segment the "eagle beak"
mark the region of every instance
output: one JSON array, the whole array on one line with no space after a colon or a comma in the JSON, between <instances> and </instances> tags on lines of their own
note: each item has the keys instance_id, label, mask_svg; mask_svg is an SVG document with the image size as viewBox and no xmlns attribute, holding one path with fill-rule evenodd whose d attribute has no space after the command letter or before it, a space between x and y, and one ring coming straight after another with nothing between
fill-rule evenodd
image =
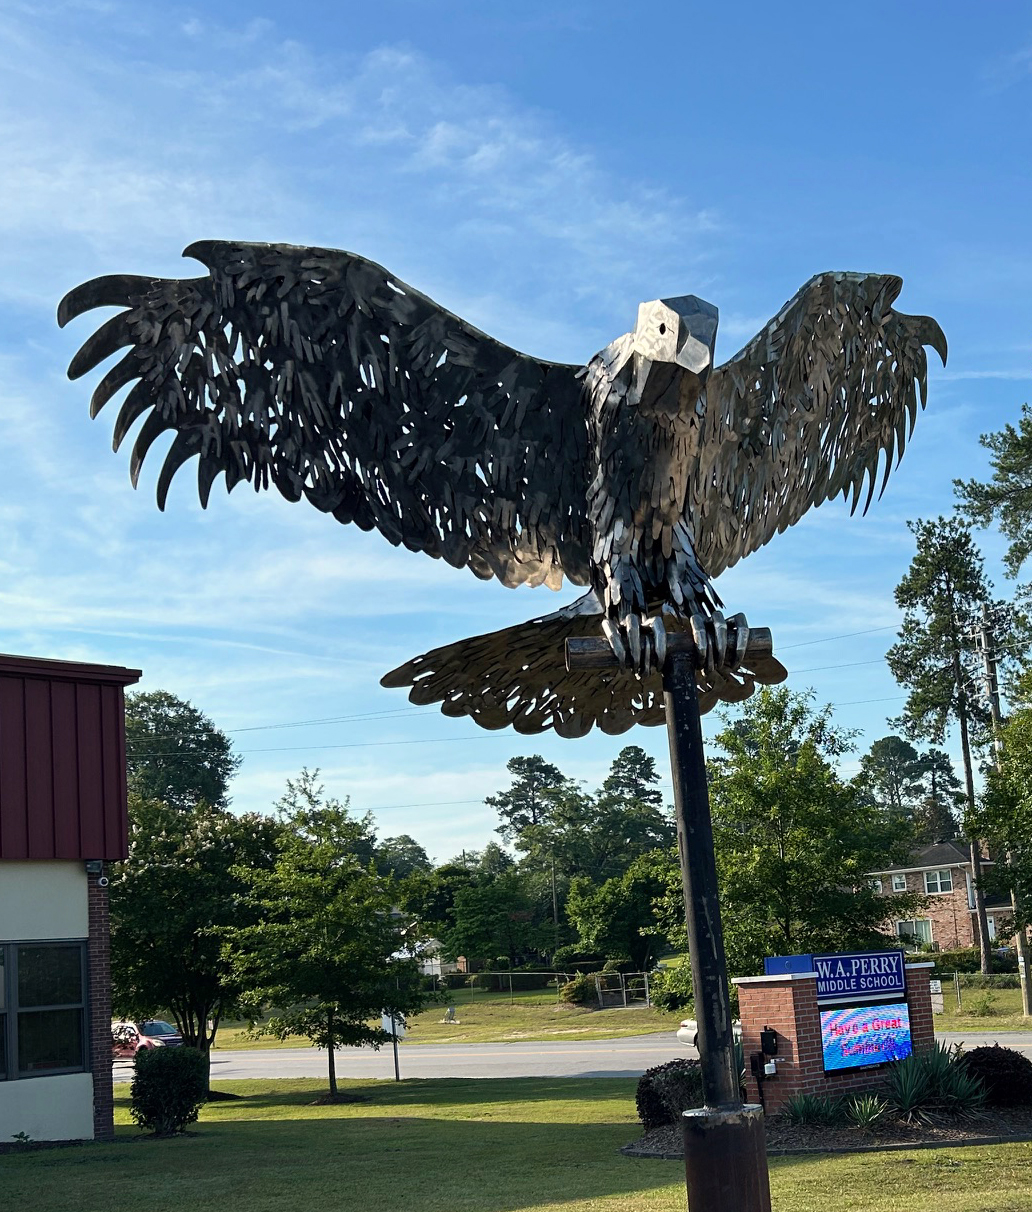
<instances>
[{"instance_id":1,"label":"eagle beak","mask_svg":"<svg viewBox=\"0 0 1032 1212\"><path fill-rule=\"evenodd\" d=\"M712 350L708 345L694 336L686 332L675 357L677 365L693 373L699 379L700 387L704 385L709 376L712 366Z\"/></svg>"},{"instance_id":2,"label":"eagle beak","mask_svg":"<svg viewBox=\"0 0 1032 1212\"><path fill-rule=\"evenodd\" d=\"M940 356L943 366L947 364L948 347L946 337L938 323L930 317L915 317L918 335L921 343L934 349Z\"/></svg>"}]
</instances>

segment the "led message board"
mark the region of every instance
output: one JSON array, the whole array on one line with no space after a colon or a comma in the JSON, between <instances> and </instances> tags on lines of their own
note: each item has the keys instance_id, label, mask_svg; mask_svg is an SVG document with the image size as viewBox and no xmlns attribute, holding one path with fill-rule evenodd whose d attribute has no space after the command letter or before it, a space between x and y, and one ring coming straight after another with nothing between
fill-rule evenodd
<instances>
[{"instance_id":1,"label":"led message board","mask_svg":"<svg viewBox=\"0 0 1032 1212\"><path fill-rule=\"evenodd\" d=\"M820 1011L824 1067L825 1071L838 1070L877 1065L902 1059L912 1054L912 1045L908 1004L901 1002L861 1007L849 1007Z\"/></svg>"}]
</instances>

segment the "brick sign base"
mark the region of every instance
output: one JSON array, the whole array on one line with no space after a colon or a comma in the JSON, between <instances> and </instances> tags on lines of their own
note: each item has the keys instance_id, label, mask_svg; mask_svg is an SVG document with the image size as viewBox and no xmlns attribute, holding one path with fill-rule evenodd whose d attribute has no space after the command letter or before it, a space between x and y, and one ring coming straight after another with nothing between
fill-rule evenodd
<instances>
[{"instance_id":1,"label":"brick sign base","mask_svg":"<svg viewBox=\"0 0 1032 1212\"><path fill-rule=\"evenodd\" d=\"M760 1102L768 1114L776 1113L794 1096L801 1093L830 1097L878 1090L884 1084L887 1065L825 1073L815 973L795 973L770 976L738 978L734 981L738 988L749 1102ZM929 982L932 963L906 964L906 999L909 1009L913 1049L915 1053L934 1047L934 1033ZM761 1049L760 1033L765 1027L777 1031L777 1075L758 1082L751 1070L750 1057Z\"/></svg>"}]
</instances>

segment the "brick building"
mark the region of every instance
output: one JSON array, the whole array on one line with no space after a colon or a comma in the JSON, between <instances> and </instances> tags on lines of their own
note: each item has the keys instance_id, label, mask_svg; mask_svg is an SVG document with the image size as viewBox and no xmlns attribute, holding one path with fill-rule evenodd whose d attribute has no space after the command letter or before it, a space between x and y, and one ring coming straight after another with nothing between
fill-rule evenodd
<instances>
[{"instance_id":1,"label":"brick building","mask_svg":"<svg viewBox=\"0 0 1032 1212\"><path fill-rule=\"evenodd\" d=\"M107 880L103 863L126 858L128 838L125 751L124 687L139 680L137 670L0 655L0 1142L23 1132L34 1140L104 1139L113 1136L111 1014Z\"/></svg>"},{"instance_id":2,"label":"brick building","mask_svg":"<svg viewBox=\"0 0 1032 1212\"><path fill-rule=\"evenodd\" d=\"M893 932L902 940L911 941L943 950L976 946L978 938L974 912L974 891L967 848L958 842L948 841L924 846L913 851L909 864L867 874L877 891L886 894L908 892L928 897L926 905L915 919L891 921ZM986 904L991 939L996 937L997 920L1010 912L1010 900L997 898ZM984 860L983 866L992 867L990 860Z\"/></svg>"}]
</instances>

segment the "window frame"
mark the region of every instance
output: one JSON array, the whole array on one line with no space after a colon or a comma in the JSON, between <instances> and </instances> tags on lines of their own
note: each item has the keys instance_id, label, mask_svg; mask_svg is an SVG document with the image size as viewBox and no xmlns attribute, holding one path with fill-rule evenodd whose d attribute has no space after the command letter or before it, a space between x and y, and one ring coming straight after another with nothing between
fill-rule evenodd
<instances>
[{"instance_id":1,"label":"window frame","mask_svg":"<svg viewBox=\"0 0 1032 1212\"><path fill-rule=\"evenodd\" d=\"M25 939L0 942L0 994L0 1034L3 1046L0 1055L6 1055L6 1066L0 1066L0 1082L30 1080L37 1078L91 1072L90 999L88 956L88 940L79 939ZM42 948L75 948L79 951L80 969L80 998L78 1002L21 1008L18 996L18 969L20 948ZM82 1064L69 1067L21 1070L19 1052L19 1017L24 1014L53 1012L54 1011L77 1011L80 1017Z\"/></svg>"},{"instance_id":2,"label":"window frame","mask_svg":"<svg viewBox=\"0 0 1032 1212\"><path fill-rule=\"evenodd\" d=\"M926 946L932 944L932 921L928 918L923 919L899 919L894 922L896 938L907 938ZM917 930L911 931L901 931L900 926L912 925L916 927L922 925L927 927L927 938L921 937Z\"/></svg>"},{"instance_id":3,"label":"window frame","mask_svg":"<svg viewBox=\"0 0 1032 1212\"><path fill-rule=\"evenodd\" d=\"M952 868L928 870L924 873L925 895L945 895L950 894L955 890ZM943 888L943 875L949 882L949 887ZM934 877L935 887L930 886L930 882Z\"/></svg>"},{"instance_id":4,"label":"window frame","mask_svg":"<svg viewBox=\"0 0 1032 1212\"><path fill-rule=\"evenodd\" d=\"M893 874L891 878L891 886L893 892L907 892L907 882L905 874Z\"/></svg>"}]
</instances>

